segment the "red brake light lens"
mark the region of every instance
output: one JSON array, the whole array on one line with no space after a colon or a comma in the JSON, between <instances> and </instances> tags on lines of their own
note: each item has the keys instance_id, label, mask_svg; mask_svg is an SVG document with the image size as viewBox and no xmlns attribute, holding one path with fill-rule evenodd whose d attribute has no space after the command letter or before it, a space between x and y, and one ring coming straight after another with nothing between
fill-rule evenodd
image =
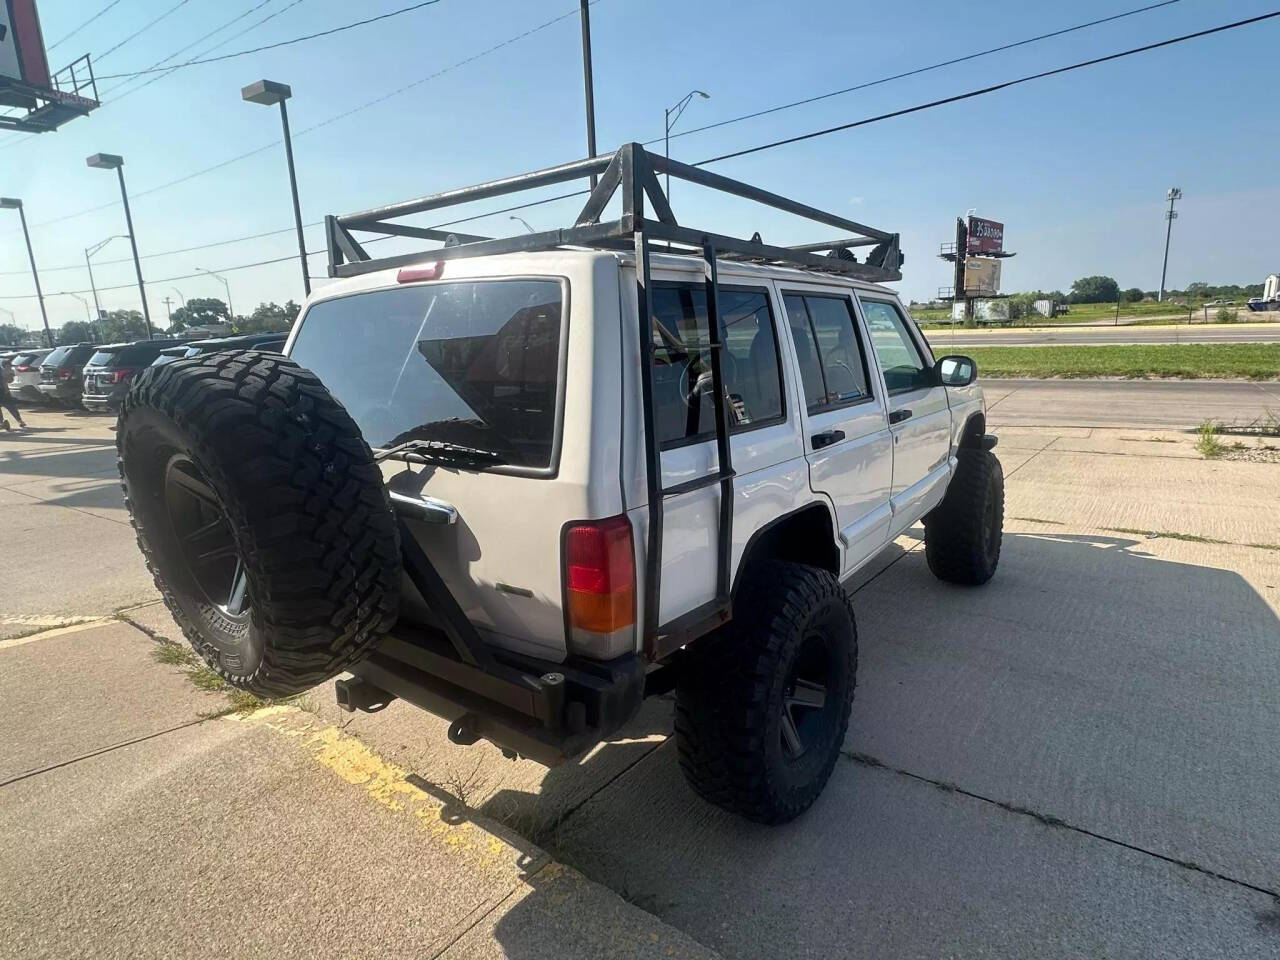
<instances>
[{"instance_id":1,"label":"red brake light lens","mask_svg":"<svg viewBox=\"0 0 1280 960\"><path fill-rule=\"evenodd\" d=\"M59 371L59 380L67 380L72 378L73 372L71 369L65 368L61 368Z\"/></svg>"},{"instance_id":2,"label":"red brake light lens","mask_svg":"<svg viewBox=\"0 0 1280 960\"><path fill-rule=\"evenodd\" d=\"M566 601L569 625L573 629L607 634L635 624L635 563L631 524L624 515L603 520L574 524L566 532L564 546Z\"/></svg>"},{"instance_id":3,"label":"red brake light lens","mask_svg":"<svg viewBox=\"0 0 1280 960\"><path fill-rule=\"evenodd\" d=\"M407 283L439 279L443 274L444 261L438 261L429 265L401 268L397 274L397 283Z\"/></svg>"}]
</instances>

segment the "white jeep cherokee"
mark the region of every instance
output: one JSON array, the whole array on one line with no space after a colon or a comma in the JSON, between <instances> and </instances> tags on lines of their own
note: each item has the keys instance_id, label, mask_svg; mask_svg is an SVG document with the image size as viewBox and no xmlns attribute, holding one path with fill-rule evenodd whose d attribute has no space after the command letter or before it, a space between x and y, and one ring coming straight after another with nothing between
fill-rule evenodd
<instances>
[{"instance_id":1,"label":"white jeep cherokee","mask_svg":"<svg viewBox=\"0 0 1280 960\"><path fill-rule=\"evenodd\" d=\"M548 764L583 751L633 717L644 696L676 690L680 764L692 786L709 800L760 822L784 822L806 809L823 789L846 733L855 681L858 636L844 582L912 526L923 522L929 568L949 582L981 585L995 573L1001 542L1004 484L971 359L935 356L893 292L873 281L899 279L898 237L627 145L613 155L329 220L331 282L308 297L283 357L251 352L208 354L149 370L137 378L119 416L120 471L140 544L169 607L199 654L233 684L266 696L289 695L339 674L338 700L349 709L376 710L399 697L448 718L454 742L489 741ZM601 177L573 228L498 240L394 222L399 217L591 175ZM852 232L848 239L782 247L693 230L677 224L654 175L661 172ZM446 241L440 249L370 259L354 232ZM621 215L601 220L621 192Z\"/></svg>"}]
</instances>

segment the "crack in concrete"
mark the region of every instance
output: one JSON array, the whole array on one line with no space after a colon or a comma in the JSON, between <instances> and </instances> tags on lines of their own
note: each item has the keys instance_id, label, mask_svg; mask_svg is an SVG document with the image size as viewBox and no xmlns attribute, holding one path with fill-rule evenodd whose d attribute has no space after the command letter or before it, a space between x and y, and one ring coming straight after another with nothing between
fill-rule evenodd
<instances>
[{"instance_id":1,"label":"crack in concrete","mask_svg":"<svg viewBox=\"0 0 1280 960\"><path fill-rule=\"evenodd\" d=\"M1030 818L1048 827L1066 830L1163 861L1167 863L1271 897L1280 909L1280 892L1220 872L1190 860L1173 856L1102 834L1047 813L1007 801L1003 801L972 791L952 782L937 779L896 767L868 754L855 751L841 751L847 759L864 766L880 769L930 785L941 791L959 795L991 805L1009 813Z\"/></svg>"}]
</instances>

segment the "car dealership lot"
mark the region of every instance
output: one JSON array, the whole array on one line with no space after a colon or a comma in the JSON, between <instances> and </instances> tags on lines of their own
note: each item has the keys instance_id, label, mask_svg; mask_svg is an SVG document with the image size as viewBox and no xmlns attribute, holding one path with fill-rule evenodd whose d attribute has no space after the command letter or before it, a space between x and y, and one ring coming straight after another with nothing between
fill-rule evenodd
<instances>
[{"instance_id":1,"label":"car dealership lot","mask_svg":"<svg viewBox=\"0 0 1280 960\"><path fill-rule=\"evenodd\" d=\"M1189 385L1010 383L988 391L1008 484L1004 553L998 575L986 589L949 588L929 576L917 541L907 538L854 585L861 646L859 681L845 759L812 812L774 830L744 823L696 799L677 773L667 701L650 702L625 735L554 771L443 741L443 722L399 704L375 715L338 715L325 688L293 707L248 719L208 718L227 707L225 695L195 688L178 667L155 662L156 637L180 638L156 599L120 502L110 418L36 409L30 433L0 437L0 684L7 706L0 724L0 823L9 839L0 853L0 917L30 954L203 954L202 943L235 943L242 956L415 952L432 955L554 956L547 946L574 942L587 955L701 955L701 946L728 956L1273 956L1280 951L1280 628L1280 465L1200 459L1189 431L1209 408L1245 422L1280 404L1265 388Z\"/></svg>"}]
</instances>

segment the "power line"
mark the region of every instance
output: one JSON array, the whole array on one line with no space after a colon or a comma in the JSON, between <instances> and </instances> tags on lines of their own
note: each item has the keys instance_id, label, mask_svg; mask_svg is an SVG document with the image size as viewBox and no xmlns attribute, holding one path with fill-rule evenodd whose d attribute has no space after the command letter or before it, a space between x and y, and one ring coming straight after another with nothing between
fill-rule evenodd
<instances>
[{"instance_id":1,"label":"power line","mask_svg":"<svg viewBox=\"0 0 1280 960\"><path fill-rule=\"evenodd\" d=\"M95 59L99 62L155 25L169 16L191 0L179 0L176 4L103 53L96 55ZM97 79L105 79L101 77Z\"/></svg>"},{"instance_id":2,"label":"power line","mask_svg":"<svg viewBox=\"0 0 1280 960\"><path fill-rule=\"evenodd\" d=\"M694 166L701 166L747 155L898 117L992 93L1021 84L1116 60L1137 54L1265 21L1280 16L1280 10L1234 22L1061 67L887 113L763 144L721 155L698 162Z\"/></svg>"},{"instance_id":3,"label":"power line","mask_svg":"<svg viewBox=\"0 0 1280 960\"><path fill-rule=\"evenodd\" d=\"M310 34L253 48L209 58L191 60L172 68L160 68L154 67L131 72L98 76L98 80L128 78L190 66L222 61L250 54L278 48L335 34L384 20L440 3L442 0L423 0L421 2L373 17ZM190 0L180 0L180 6Z\"/></svg>"},{"instance_id":4,"label":"power line","mask_svg":"<svg viewBox=\"0 0 1280 960\"><path fill-rule=\"evenodd\" d=\"M295 139L363 110L462 67L569 18L578 16L580 11L576 8L570 11L506 39L488 48L440 69L424 77L304 128L294 131L293 135ZM278 138L267 143L204 168L189 173L141 191L131 191L131 198L135 200L148 195L180 184L223 168L275 147L281 143ZM32 224L31 229L41 228L114 207L115 200ZM591 0L592 6L603 0Z\"/></svg>"},{"instance_id":5,"label":"power line","mask_svg":"<svg viewBox=\"0 0 1280 960\"><path fill-rule=\"evenodd\" d=\"M111 0L104 7L47 47L46 52L51 51L58 46L98 19L118 4L122 0Z\"/></svg>"},{"instance_id":6,"label":"power line","mask_svg":"<svg viewBox=\"0 0 1280 960\"><path fill-rule=\"evenodd\" d=\"M669 134L671 139L690 135L775 113L932 71L1068 34L1177 3L1182 0L1165 0L1146 6L1017 41L866 82L693 128ZM645 142L645 145L661 142L664 138L658 137Z\"/></svg>"}]
</instances>

